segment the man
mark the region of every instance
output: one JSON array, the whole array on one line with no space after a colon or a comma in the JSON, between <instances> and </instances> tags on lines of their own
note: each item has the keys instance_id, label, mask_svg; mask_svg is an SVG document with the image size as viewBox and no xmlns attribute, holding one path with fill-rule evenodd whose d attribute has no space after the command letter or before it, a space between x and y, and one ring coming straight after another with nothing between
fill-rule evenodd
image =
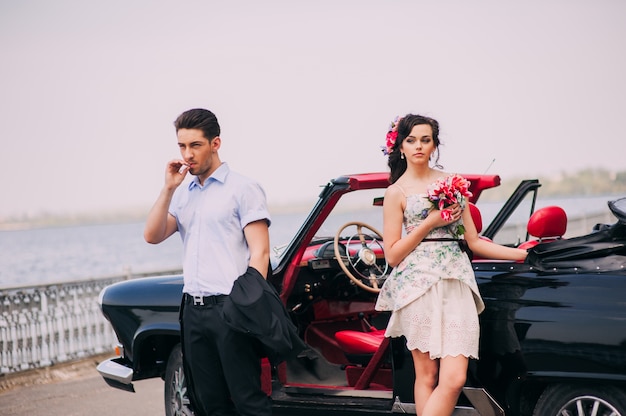
<instances>
[{"instance_id":1,"label":"man","mask_svg":"<svg viewBox=\"0 0 626 416\"><path fill-rule=\"evenodd\" d=\"M197 415L271 415L271 401L261 389L261 370L257 342L249 336L231 329L224 321L221 313L224 301L231 291L234 281L251 266L267 279L269 260L269 216L264 191L258 183L230 170L227 164L221 162L218 152L221 146L220 129L216 116L206 109L192 109L181 114L174 123L182 159L171 160L166 167L164 186L148 216L144 232L145 241L155 244L162 242L177 231L181 234L183 245L184 292L181 313L181 334L186 375L192 388L192 404ZM195 176L188 186L179 187L188 173Z\"/></svg>"}]
</instances>

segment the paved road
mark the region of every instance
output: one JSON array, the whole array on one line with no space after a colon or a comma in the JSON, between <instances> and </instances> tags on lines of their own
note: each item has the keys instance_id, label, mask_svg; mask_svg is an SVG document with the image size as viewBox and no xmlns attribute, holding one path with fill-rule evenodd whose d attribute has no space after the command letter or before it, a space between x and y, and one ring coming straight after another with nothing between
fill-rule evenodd
<instances>
[{"instance_id":1,"label":"paved road","mask_svg":"<svg viewBox=\"0 0 626 416\"><path fill-rule=\"evenodd\" d=\"M136 393L131 393L109 387L102 379L94 365L80 371L69 374L65 380L58 376L52 380L42 384L25 383L0 392L0 415L23 416L108 416L113 415L146 416L164 416L163 391L163 382L160 378L134 382Z\"/></svg>"},{"instance_id":2,"label":"paved road","mask_svg":"<svg viewBox=\"0 0 626 416\"><path fill-rule=\"evenodd\" d=\"M103 355L35 370L0 377L0 416L109 416L113 415L128 416L164 416L163 381L159 378L134 382L135 394L110 387L103 380L96 369L97 364L109 356Z\"/></svg>"}]
</instances>

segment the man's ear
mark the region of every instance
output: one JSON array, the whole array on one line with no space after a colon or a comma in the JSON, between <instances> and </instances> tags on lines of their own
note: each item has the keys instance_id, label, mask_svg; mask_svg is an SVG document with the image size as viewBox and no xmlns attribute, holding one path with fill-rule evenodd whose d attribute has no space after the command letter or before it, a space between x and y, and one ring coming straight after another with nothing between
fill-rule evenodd
<instances>
[{"instance_id":1,"label":"man's ear","mask_svg":"<svg viewBox=\"0 0 626 416\"><path fill-rule=\"evenodd\" d=\"M221 139L218 135L211 140L211 143L212 151L215 151L214 152L219 150L221 146Z\"/></svg>"}]
</instances>

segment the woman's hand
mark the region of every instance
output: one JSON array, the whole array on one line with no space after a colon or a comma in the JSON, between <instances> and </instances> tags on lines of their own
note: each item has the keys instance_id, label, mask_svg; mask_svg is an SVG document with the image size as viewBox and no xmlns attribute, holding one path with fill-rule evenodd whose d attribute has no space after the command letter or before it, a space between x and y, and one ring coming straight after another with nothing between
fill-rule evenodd
<instances>
[{"instance_id":1,"label":"woman's hand","mask_svg":"<svg viewBox=\"0 0 626 416\"><path fill-rule=\"evenodd\" d=\"M460 204L456 203L447 207L443 210L435 209L431 210L426 220L433 228L437 228L447 226L457 221L462 217L463 211Z\"/></svg>"}]
</instances>

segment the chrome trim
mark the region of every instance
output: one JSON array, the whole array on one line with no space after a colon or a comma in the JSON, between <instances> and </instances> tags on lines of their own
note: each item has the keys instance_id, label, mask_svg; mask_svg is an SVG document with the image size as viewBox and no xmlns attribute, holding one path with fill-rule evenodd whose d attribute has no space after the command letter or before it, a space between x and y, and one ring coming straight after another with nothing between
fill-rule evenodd
<instances>
[{"instance_id":1,"label":"chrome trim","mask_svg":"<svg viewBox=\"0 0 626 416\"><path fill-rule=\"evenodd\" d=\"M392 406L392 413L407 414L416 414L415 404L413 403L405 403L401 402L399 397L397 395Z\"/></svg>"},{"instance_id":2,"label":"chrome trim","mask_svg":"<svg viewBox=\"0 0 626 416\"><path fill-rule=\"evenodd\" d=\"M285 386L283 390L287 393L306 394L310 395L313 394L336 397L361 397L381 399L387 399L391 400L393 397L393 391L367 390L359 390L347 388L343 389L335 389L317 388L294 386Z\"/></svg>"},{"instance_id":3,"label":"chrome trim","mask_svg":"<svg viewBox=\"0 0 626 416\"><path fill-rule=\"evenodd\" d=\"M474 408L478 411L481 416L504 416L505 414L504 410L488 392L484 388L464 387L463 392Z\"/></svg>"},{"instance_id":4,"label":"chrome trim","mask_svg":"<svg viewBox=\"0 0 626 416\"><path fill-rule=\"evenodd\" d=\"M411 414L416 415L415 403L404 403L400 401L399 397L396 398L393 404L391 412L399 414ZM462 406L456 406L453 412L452 416L483 416L475 409L470 407Z\"/></svg>"},{"instance_id":5,"label":"chrome trim","mask_svg":"<svg viewBox=\"0 0 626 416\"><path fill-rule=\"evenodd\" d=\"M109 359L102 362L97 366L97 370L103 378L114 380L123 384L131 384L132 380L133 373L133 369L120 364L114 361L114 359Z\"/></svg>"},{"instance_id":6,"label":"chrome trim","mask_svg":"<svg viewBox=\"0 0 626 416\"><path fill-rule=\"evenodd\" d=\"M460 406L456 406L452 416L504 416L504 411L488 392L484 388L464 387L463 392L473 407ZM399 397L396 396L392 408L392 413L405 414L416 414L415 403L405 403L401 402Z\"/></svg>"}]
</instances>

